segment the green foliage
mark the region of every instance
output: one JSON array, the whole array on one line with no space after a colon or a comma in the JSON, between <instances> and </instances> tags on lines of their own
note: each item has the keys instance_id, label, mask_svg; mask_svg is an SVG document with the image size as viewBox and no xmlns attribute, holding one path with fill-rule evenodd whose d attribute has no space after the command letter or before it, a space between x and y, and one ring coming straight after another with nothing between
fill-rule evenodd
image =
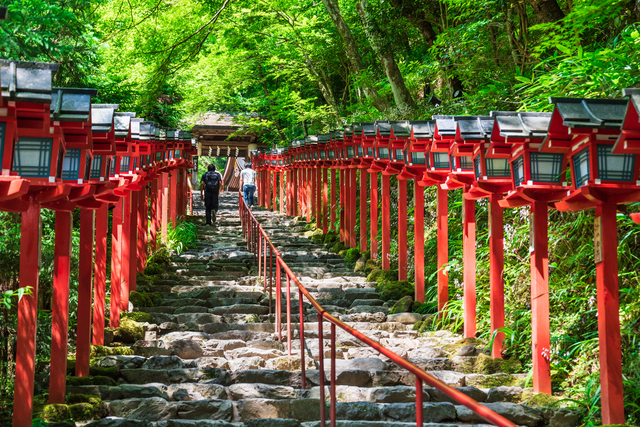
<instances>
[{"instance_id":1,"label":"green foliage","mask_svg":"<svg viewBox=\"0 0 640 427\"><path fill-rule=\"evenodd\" d=\"M148 259L148 263L164 266L168 265L171 262L169 253L166 248L161 248L152 254Z\"/></svg>"},{"instance_id":2,"label":"green foliage","mask_svg":"<svg viewBox=\"0 0 640 427\"><path fill-rule=\"evenodd\" d=\"M134 312L125 312L121 313L121 319L128 318L140 323L153 323L153 316L149 313L133 311Z\"/></svg>"},{"instance_id":3,"label":"green foliage","mask_svg":"<svg viewBox=\"0 0 640 427\"><path fill-rule=\"evenodd\" d=\"M160 302L160 298L157 294L146 292L134 292L136 291L130 293L129 298L130 302L132 303L134 307L154 307L156 303Z\"/></svg>"},{"instance_id":4,"label":"green foliage","mask_svg":"<svg viewBox=\"0 0 640 427\"><path fill-rule=\"evenodd\" d=\"M11 290L4 291L2 295L2 302L7 310L10 310L12 307L12 300L15 298L18 303L24 295L32 295L32 287L25 287L23 288L19 288L15 291Z\"/></svg>"},{"instance_id":5,"label":"green foliage","mask_svg":"<svg viewBox=\"0 0 640 427\"><path fill-rule=\"evenodd\" d=\"M164 272L163 268L159 265L155 263L150 261L147 264L144 271L145 275L149 276L153 276L162 274Z\"/></svg>"},{"instance_id":6,"label":"green foliage","mask_svg":"<svg viewBox=\"0 0 640 427\"><path fill-rule=\"evenodd\" d=\"M197 227L194 223L188 222L181 222L174 228L168 227L166 246L168 250L174 251L179 254L186 250L194 247L198 239L197 234ZM145 274L148 274L145 269Z\"/></svg>"},{"instance_id":7,"label":"green foliage","mask_svg":"<svg viewBox=\"0 0 640 427\"><path fill-rule=\"evenodd\" d=\"M346 248L344 244L341 242L339 241L332 245L331 251L338 254Z\"/></svg>"},{"instance_id":8,"label":"green foliage","mask_svg":"<svg viewBox=\"0 0 640 427\"><path fill-rule=\"evenodd\" d=\"M91 345L90 354L90 358L97 358L112 355L133 355L134 353L132 349L128 347L111 347Z\"/></svg>"},{"instance_id":9,"label":"green foliage","mask_svg":"<svg viewBox=\"0 0 640 427\"><path fill-rule=\"evenodd\" d=\"M70 386L96 385L115 386L119 384L112 378L105 376L91 376L89 377L67 377L67 385Z\"/></svg>"},{"instance_id":10,"label":"green foliage","mask_svg":"<svg viewBox=\"0 0 640 427\"><path fill-rule=\"evenodd\" d=\"M49 422L59 422L71 418L71 415L69 410L69 406L65 404L49 404L44 406L42 415L45 420Z\"/></svg>"},{"instance_id":11,"label":"green foliage","mask_svg":"<svg viewBox=\"0 0 640 427\"><path fill-rule=\"evenodd\" d=\"M346 263L351 266L354 266L356 262L360 257L360 253L358 249L356 248L351 248L346 251L345 260Z\"/></svg>"}]
</instances>

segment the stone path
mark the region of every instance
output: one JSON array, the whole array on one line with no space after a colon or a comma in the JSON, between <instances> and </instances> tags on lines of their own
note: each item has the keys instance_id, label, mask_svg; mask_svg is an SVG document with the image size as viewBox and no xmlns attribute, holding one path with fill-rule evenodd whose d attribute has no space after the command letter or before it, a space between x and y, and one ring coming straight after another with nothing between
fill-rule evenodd
<instances>
[{"instance_id":1,"label":"stone path","mask_svg":"<svg viewBox=\"0 0 640 427\"><path fill-rule=\"evenodd\" d=\"M69 385L69 395L90 394L101 398L104 418L87 424L91 426L131 427L228 426L314 427L319 425L319 372L316 367L319 354L316 313L308 303L304 303L307 370L307 389L301 389L300 344L297 325L293 327L293 356L287 356L286 342L277 342L273 315L269 315L269 301L257 276L257 265L252 255L245 251L238 214L237 194L223 195L216 227L205 227L202 218L196 218L200 239L197 248L171 258L170 270L147 285L153 296L153 306L135 308L148 322L143 323L144 339L127 345L133 354L104 356L92 359L92 377ZM513 386L523 382L524 375L495 374L483 375L472 372L479 351L444 330L420 336L407 324L388 318L389 304L380 300L372 284L346 266L342 258L326 251L303 236L304 225L292 218L256 209L256 214L292 269L320 303L354 327L466 394L490 407L522 426L563 425L560 418L570 416L560 411L543 411L516 403L522 398L523 389ZM415 378L338 328L337 341L338 427L415 426ZM424 423L442 426L483 423L465 407L454 404L438 390L424 387ZM330 357L329 323L324 323L324 358ZM293 323L298 321L298 291L292 294ZM116 332L116 340L127 334ZM326 358L327 378L330 364Z\"/></svg>"}]
</instances>

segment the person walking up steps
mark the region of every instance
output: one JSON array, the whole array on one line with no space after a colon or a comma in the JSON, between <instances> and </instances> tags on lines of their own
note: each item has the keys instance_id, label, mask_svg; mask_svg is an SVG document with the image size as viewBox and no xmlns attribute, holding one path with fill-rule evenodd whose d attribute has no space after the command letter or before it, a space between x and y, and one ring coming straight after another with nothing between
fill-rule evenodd
<instances>
[{"instance_id":1,"label":"person walking up steps","mask_svg":"<svg viewBox=\"0 0 640 427\"><path fill-rule=\"evenodd\" d=\"M216 170L214 165L210 164L208 167L208 171L202 176L200 186L201 196L204 201L206 210L206 225L212 225L212 210L213 212L213 222L216 222L216 214L219 207L219 195L222 191L222 175Z\"/></svg>"},{"instance_id":2,"label":"person walking up steps","mask_svg":"<svg viewBox=\"0 0 640 427\"><path fill-rule=\"evenodd\" d=\"M254 193L256 189L256 177L257 173L252 169L252 163L247 163L244 170L240 174L240 188L243 188L244 199L251 210L253 206L253 201Z\"/></svg>"}]
</instances>

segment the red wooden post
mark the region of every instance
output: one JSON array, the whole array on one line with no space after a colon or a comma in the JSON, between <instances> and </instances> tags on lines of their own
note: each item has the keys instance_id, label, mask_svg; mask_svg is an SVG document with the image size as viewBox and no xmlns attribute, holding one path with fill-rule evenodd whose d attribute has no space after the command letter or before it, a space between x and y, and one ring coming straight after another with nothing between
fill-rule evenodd
<instances>
[{"instance_id":1,"label":"red wooden post","mask_svg":"<svg viewBox=\"0 0 640 427\"><path fill-rule=\"evenodd\" d=\"M305 195L306 189L304 181L305 169L297 169L298 180L297 191L296 196L299 203L298 216L302 216L306 214L306 197Z\"/></svg>"},{"instance_id":2,"label":"red wooden post","mask_svg":"<svg viewBox=\"0 0 640 427\"><path fill-rule=\"evenodd\" d=\"M414 201L415 205L414 210L414 230L415 248L414 252L415 262L415 293L414 300L420 302L425 302L424 253L425 246L424 243L424 187L419 185L416 179L414 183Z\"/></svg>"},{"instance_id":3,"label":"red wooden post","mask_svg":"<svg viewBox=\"0 0 640 427\"><path fill-rule=\"evenodd\" d=\"M124 206L124 214L122 222L121 258L120 293L120 311L127 312L129 303L130 279L130 270L136 268L130 264L131 260L131 241L133 237L131 234L131 208L133 201L133 196L134 192L130 192L123 200Z\"/></svg>"},{"instance_id":4,"label":"red wooden post","mask_svg":"<svg viewBox=\"0 0 640 427\"><path fill-rule=\"evenodd\" d=\"M149 228L149 241L152 251L155 251L157 247L157 234L158 200L158 179L153 179L150 184L150 203L149 201L150 208L149 215L151 218L151 222Z\"/></svg>"},{"instance_id":5,"label":"red wooden post","mask_svg":"<svg viewBox=\"0 0 640 427\"><path fill-rule=\"evenodd\" d=\"M32 425L32 420L34 385L35 351L38 299L38 283L40 252L40 207L36 204L30 204L28 208L21 216L20 271L20 287L31 287L32 295L23 296L18 305L18 319L14 400L13 423L13 427L27 427Z\"/></svg>"},{"instance_id":6,"label":"red wooden post","mask_svg":"<svg viewBox=\"0 0 640 427\"><path fill-rule=\"evenodd\" d=\"M312 169L307 167L306 172L305 183L306 193L306 197L305 201L306 205L306 215L307 223L311 222L312 215L315 215L314 208L312 201L312 184L313 180L312 175Z\"/></svg>"},{"instance_id":7,"label":"red wooden post","mask_svg":"<svg viewBox=\"0 0 640 427\"><path fill-rule=\"evenodd\" d=\"M368 199L367 192L368 189L367 184L367 176L368 174L365 169L360 169L360 252L366 252L368 244L367 241L368 237L367 216L367 203Z\"/></svg>"},{"instance_id":8,"label":"red wooden post","mask_svg":"<svg viewBox=\"0 0 640 427\"><path fill-rule=\"evenodd\" d=\"M322 225L322 215L323 217L322 200L323 189L322 180L322 168L316 168L316 198L315 203L317 207L316 210L316 227L321 229Z\"/></svg>"},{"instance_id":9,"label":"red wooden post","mask_svg":"<svg viewBox=\"0 0 640 427\"><path fill-rule=\"evenodd\" d=\"M169 199L170 203L170 219L172 228L175 229L177 225L178 203L178 181L179 171L174 171L169 175L170 185L169 193L170 193Z\"/></svg>"},{"instance_id":10,"label":"red wooden post","mask_svg":"<svg viewBox=\"0 0 640 427\"><path fill-rule=\"evenodd\" d=\"M75 372L77 377L84 377L89 375L91 332L92 292L93 255L94 245L95 211L89 209L81 208L80 213L80 231L79 254L78 290L77 332L76 355L76 367Z\"/></svg>"},{"instance_id":11,"label":"red wooden post","mask_svg":"<svg viewBox=\"0 0 640 427\"><path fill-rule=\"evenodd\" d=\"M595 209L596 221L595 231L599 231L600 239L595 239L596 253L600 253L601 257L596 256L596 269L598 313L599 346L601 394L602 398L602 424L625 424L622 375L621 368L621 345L619 315L619 297L616 211L616 203L599 204Z\"/></svg>"},{"instance_id":12,"label":"red wooden post","mask_svg":"<svg viewBox=\"0 0 640 427\"><path fill-rule=\"evenodd\" d=\"M398 178L398 280L407 280L407 272L408 268L407 263L407 180Z\"/></svg>"},{"instance_id":13,"label":"red wooden post","mask_svg":"<svg viewBox=\"0 0 640 427\"><path fill-rule=\"evenodd\" d=\"M355 231L357 223L357 169L349 169L351 175L350 180L349 186L350 193L348 197L349 198L350 212L350 222L349 220L350 238L349 247L356 248L357 244L357 235Z\"/></svg>"},{"instance_id":14,"label":"red wooden post","mask_svg":"<svg viewBox=\"0 0 640 427\"><path fill-rule=\"evenodd\" d=\"M53 283L51 359L50 372L49 403L64 403L66 392L66 378L69 310L69 287L71 243L72 216L70 212L56 211Z\"/></svg>"},{"instance_id":15,"label":"red wooden post","mask_svg":"<svg viewBox=\"0 0 640 427\"><path fill-rule=\"evenodd\" d=\"M114 328L119 326L119 320L121 307L122 275L122 247L123 233L124 201L121 197L116 203L112 213L112 248L111 271L111 287L110 310L110 327Z\"/></svg>"},{"instance_id":16,"label":"red wooden post","mask_svg":"<svg viewBox=\"0 0 640 427\"><path fill-rule=\"evenodd\" d=\"M389 257L390 247L390 175L382 175L382 267L385 271L390 269L390 261Z\"/></svg>"},{"instance_id":17,"label":"red wooden post","mask_svg":"<svg viewBox=\"0 0 640 427\"><path fill-rule=\"evenodd\" d=\"M490 304L491 330L492 335L496 329L504 327L504 285L503 281L504 255L503 211L498 203L502 196L493 193L489 198L489 238L490 260ZM503 347L504 333L497 333L493 343L492 352L492 357L497 358L502 358L501 352Z\"/></svg>"},{"instance_id":18,"label":"red wooden post","mask_svg":"<svg viewBox=\"0 0 640 427\"><path fill-rule=\"evenodd\" d=\"M532 214L533 240L530 245L533 250L530 256L531 274L532 348L533 377L534 391L548 394L552 394L550 367L550 343L549 298L548 257L548 235L547 231L548 217L547 201L533 201L531 210Z\"/></svg>"},{"instance_id":19,"label":"red wooden post","mask_svg":"<svg viewBox=\"0 0 640 427\"><path fill-rule=\"evenodd\" d=\"M123 300L123 310L128 311L129 299L129 292L136 291L137 258L138 244L139 239L138 236L138 223L139 199L142 195L142 193L137 191L132 191L130 194L130 214L128 226L129 226L129 231L128 235L129 239L129 262L128 291L126 297L126 307Z\"/></svg>"},{"instance_id":20,"label":"red wooden post","mask_svg":"<svg viewBox=\"0 0 640 427\"><path fill-rule=\"evenodd\" d=\"M378 258L378 240L377 236L378 228L378 194L377 173L373 171L370 175L370 229L371 251L371 258L375 260Z\"/></svg>"},{"instance_id":21,"label":"red wooden post","mask_svg":"<svg viewBox=\"0 0 640 427\"><path fill-rule=\"evenodd\" d=\"M299 194L299 179L300 173L299 169L293 169L293 180L292 178L293 188L292 192L293 206L294 209L293 214L295 216L299 216L301 211L301 206L300 206L298 194Z\"/></svg>"},{"instance_id":22,"label":"red wooden post","mask_svg":"<svg viewBox=\"0 0 640 427\"><path fill-rule=\"evenodd\" d=\"M438 293L438 311L441 312L448 301L448 275L445 269L448 262L448 191L438 186L437 195L437 258L438 270L437 275Z\"/></svg>"},{"instance_id":23,"label":"red wooden post","mask_svg":"<svg viewBox=\"0 0 640 427\"><path fill-rule=\"evenodd\" d=\"M169 181L168 173L162 173L162 192L161 209L162 231L162 238L165 243L167 241L168 225L168 220L169 192Z\"/></svg>"},{"instance_id":24,"label":"red wooden post","mask_svg":"<svg viewBox=\"0 0 640 427\"><path fill-rule=\"evenodd\" d=\"M277 199L278 193L278 172L274 171L273 174L273 194L272 192L273 198L273 210L275 213L278 209Z\"/></svg>"},{"instance_id":25,"label":"red wooden post","mask_svg":"<svg viewBox=\"0 0 640 427\"><path fill-rule=\"evenodd\" d=\"M265 193L266 201L266 208L271 211L271 172L267 170L266 172L265 170L265 183L266 195Z\"/></svg>"},{"instance_id":26,"label":"red wooden post","mask_svg":"<svg viewBox=\"0 0 640 427\"><path fill-rule=\"evenodd\" d=\"M338 208L336 201L337 186L336 177L336 170L331 168L331 173L330 177L331 181L331 197L330 220L330 229L335 232L337 231L335 226L336 218L336 212Z\"/></svg>"},{"instance_id":27,"label":"red wooden post","mask_svg":"<svg viewBox=\"0 0 640 427\"><path fill-rule=\"evenodd\" d=\"M108 212L108 206L105 202L97 211L96 216L95 239L95 261L94 284L93 324L92 340L93 345L104 345L105 311L105 301L107 250Z\"/></svg>"},{"instance_id":28,"label":"red wooden post","mask_svg":"<svg viewBox=\"0 0 640 427\"><path fill-rule=\"evenodd\" d=\"M143 273L147 257L147 243L148 235L147 237L148 223L147 211L148 201L148 192L146 186L140 193L139 195L137 215L137 224L138 228L137 232L138 236L137 243L137 272Z\"/></svg>"},{"instance_id":29,"label":"red wooden post","mask_svg":"<svg viewBox=\"0 0 640 427\"><path fill-rule=\"evenodd\" d=\"M339 221L340 235L340 241L344 242L346 237L345 236L345 174L345 170L341 168L340 173L339 181L340 191L339 195L340 215Z\"/></svg>"},{"instance_id":30,"label":"red wooden post","mask_svg":"<svg viewBox=\"0 0 640 427\"><path fill-rule=\"evenodd\" d=\"M322 202L323 222L323 232L325 235L328 231L328 226L327 222L328 218L328 177L328 171L327 167L322 169L323 189Z\"/></svg>"},{"instance_id":31,"label":"red wooden post","mask_svg":"<svg viewBox=\"0 0 640 427\"><path fill-rule=\"evenodd\" d=\"M464 198L462 207L463 223L463 280L464 292L463 296L464 314L464 334L465 338L476 338L476 253L475 249L476 237L475 204L475 200L472 200Z\"/></svg>"}]
</instances>

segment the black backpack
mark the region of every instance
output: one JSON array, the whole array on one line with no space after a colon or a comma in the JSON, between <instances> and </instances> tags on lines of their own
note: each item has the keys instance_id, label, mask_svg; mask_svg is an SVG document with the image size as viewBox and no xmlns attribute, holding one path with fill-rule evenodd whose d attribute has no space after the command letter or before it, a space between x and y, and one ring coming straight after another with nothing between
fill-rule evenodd
<instances>
[{"instance_id":1,"label":"black backpack","mask_svg":"<svg viewBox=\"0 0 640 427\"><path fill-rule=\"evenodd\" d=\"M216 170L211 172L207 172L204 177L207 192L219 192L220 186L222 179L221 175Z\"/></svg>"}]
</instances>

